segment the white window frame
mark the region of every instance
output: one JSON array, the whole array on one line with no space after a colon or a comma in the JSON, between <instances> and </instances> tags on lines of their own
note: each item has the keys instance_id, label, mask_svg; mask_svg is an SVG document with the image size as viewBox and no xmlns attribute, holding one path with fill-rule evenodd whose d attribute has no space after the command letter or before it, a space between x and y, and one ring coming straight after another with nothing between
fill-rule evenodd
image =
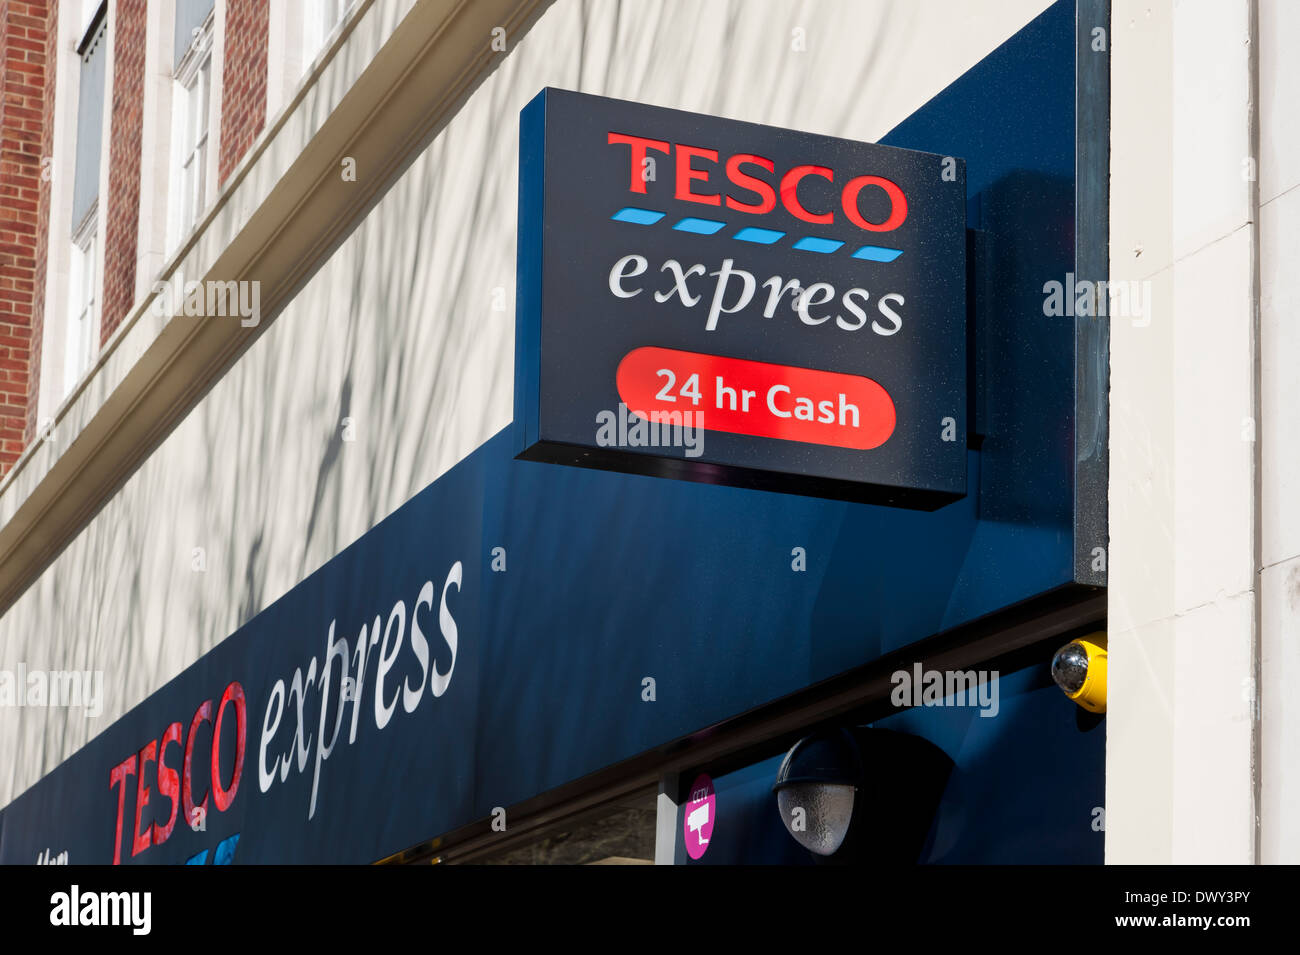
<instances>
[{"instance_id":1,"label":"white window frame","mask_svg":"<svg viewBox=\"0 0 1300 955\"><path fill-rule=\"evenodd\" d=\"M63 357L63 398L67 397L88 371L97 352L100 310L100 259L98 244L98 201L97 198L71 238L68 308Z\"/></svg>"},{"instance_id":2,"label":"white window frame","mask_svg":"<svg viewBox=\"0 0 1300 955\"><path fill-rule=\"evenodd\" d=\"M101 4L102 0L80 0L80 5L76 9L76 17L73 34L79 43L80 38L84 37L95 17Z\"/></svg>"},{"instance_id":3,"label":"white window frame","mask_svg":"<svg viewBox=\"0 0 1300 955\"><path fill-rule=\"evenodd\" d=\"M312 0L303 4L301 16L301 63L298 79L299 83L327 45L327 41L344 21L354 0Z\"/></svg>"},{"instance_id":4,"label":"white window frame","mask_svg":"<svg viewBox=\"0 0 1300 955\"><path fill-rule=\"evenodd\" d=\"M172 157L170 178L167 248L170 254L192 232L207 205L212 165L214 134L217 124L214 120L214 84L217 79L215 44L215 7L200 29L200 35L186 52L174 73L172 103Z\"/></svg>"},{"instance_id":5,"label":"white window frame","mask_svg":"<svg viewBox=\"0 0 1300 955\"><path fill-rule=\"evenodd\" d=\"M276 0L270 4L268 27L268 54L267 117L269 125L293 99L304 84L306 78L347 22L354 14L358 5L357 0Z\"/></svg>"}]
</instances>

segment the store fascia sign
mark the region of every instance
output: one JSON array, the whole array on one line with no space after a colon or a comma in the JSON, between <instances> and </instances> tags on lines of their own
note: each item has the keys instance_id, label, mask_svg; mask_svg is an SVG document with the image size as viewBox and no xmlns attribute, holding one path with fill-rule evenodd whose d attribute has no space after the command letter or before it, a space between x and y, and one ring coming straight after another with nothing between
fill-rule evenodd
<instances>
[{"instance_id":1,"label":"store fascia sign","mask_svg":"<svg viewBox=\"0 0 1300 955\"><path fill-rule=\"evenodd\" d=\"M966 494L966 257L965 166L958 158L815 135L546 88L522 112L517 304L515 446L519 458L933 510Z\"/></svg>"}]
</instances>

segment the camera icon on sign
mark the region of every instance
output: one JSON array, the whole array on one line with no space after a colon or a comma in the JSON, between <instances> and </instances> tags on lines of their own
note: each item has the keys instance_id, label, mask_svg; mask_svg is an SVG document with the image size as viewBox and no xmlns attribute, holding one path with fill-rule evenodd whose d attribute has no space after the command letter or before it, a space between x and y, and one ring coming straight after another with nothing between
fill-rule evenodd
<instances>
[{"instance_id":1,"label":"camera icon on sign","mask_svg":"<svg viewBox=\"0 0 1300 955\"><path fill-rule=\"evenodd\" d=\"M707 802L688 813L686 824L688 829L696 834L701 845L708 844L708 839L704 837L702 830L709 822L710 806Z\"/></svg>"}]
</instances>

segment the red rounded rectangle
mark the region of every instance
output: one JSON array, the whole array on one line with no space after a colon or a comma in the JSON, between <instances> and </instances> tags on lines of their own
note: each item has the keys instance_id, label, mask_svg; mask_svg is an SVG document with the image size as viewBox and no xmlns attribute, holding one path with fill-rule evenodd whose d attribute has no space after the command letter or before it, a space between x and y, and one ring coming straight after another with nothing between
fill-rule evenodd
<instances>
[{"instance_id":1,"label":"red rounded rectangle","mask_svg":"<svg viewBox=\"0 0 1300 955\"><path fill-rule=\"evenodd\" d=\"M635 349L622 358L616 376L617 391L630 412L648 420L657 415L692 412L683 422L715 431L863 450L879 447L894 433L897 412L891 397L879 383L861 376L648 346Z\"/></svg>"}]
</instances>

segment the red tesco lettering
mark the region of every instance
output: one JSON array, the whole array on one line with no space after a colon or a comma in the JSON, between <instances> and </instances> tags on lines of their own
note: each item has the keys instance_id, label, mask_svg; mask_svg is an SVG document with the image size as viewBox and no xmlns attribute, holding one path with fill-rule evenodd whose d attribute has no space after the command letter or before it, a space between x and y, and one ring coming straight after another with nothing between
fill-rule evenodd
<instances>
[{"instance_id":1,"label":"red tesco lettering","mask_svg":"<svg viewBox=\"0 0 1300 955\"><path fill-rule=\"evenodd\" d=\"M716 149L609 131L606 143L615 146L627 146L630 165L629 191L639 194L647 194L647 159L651 151L674 157L674 199L727 208L742 213L764 215L774 210L778 199L788 213L804 222L826 225L835 224L839 211L854 226L866 232L879 233L896 230L907 220L908 204L904 191L893 181L880 175L857 175L846 180L840 188L838 210L833 202L819 206L802 183L809 179L821 179L834 186L837 181L834 168L813 164L797 164L783 172L776 183L745 169L760 170L774 177L777 169L774 160L753 153L736 153L725 159L722 178L718 176L716 166L722 161ZM882 220L874 223L863 215L860 203L864 191L879 189L888 200L890 213ZM710 188L715 179L720 183L723 177L729 186L724 194Z\"/></svg>"},{"instance_id":2,"label":"red tesco lettering","mask_svg":"<svg viewBox=\"0 0 1300 955\"><path fill-rule=\"evenodd\" d=\"M110 771L110 790L117 787L117 808L114 839L113 865L120 864L123 839L123 824L126 814L127 777L135 776L135 802L131 835L132 858L150 847L164 844L173 833L179 812L183 809L187 825L195 818L195 809L206 813L210 795L217 811L226 811L234 801L242 774L246 740L246 702L242 686L233 680L226 688L214 713L212 700L202 701L190 721L188 734L182 737L182 723L174 722L167 726L159 740L152 740ZM194 747L204 723L213 724L207 788L198 804L194 800ZM144 772L150 763L156 763L157 793L170 801L167 822L141 826L153 792ZM227 732L226 715L233 711L234 722L235 759L229 782L222 781L220 766L221 741ZM184 753L180 772L168 761L173 749Z\"/></svg>"}]
</instances>

